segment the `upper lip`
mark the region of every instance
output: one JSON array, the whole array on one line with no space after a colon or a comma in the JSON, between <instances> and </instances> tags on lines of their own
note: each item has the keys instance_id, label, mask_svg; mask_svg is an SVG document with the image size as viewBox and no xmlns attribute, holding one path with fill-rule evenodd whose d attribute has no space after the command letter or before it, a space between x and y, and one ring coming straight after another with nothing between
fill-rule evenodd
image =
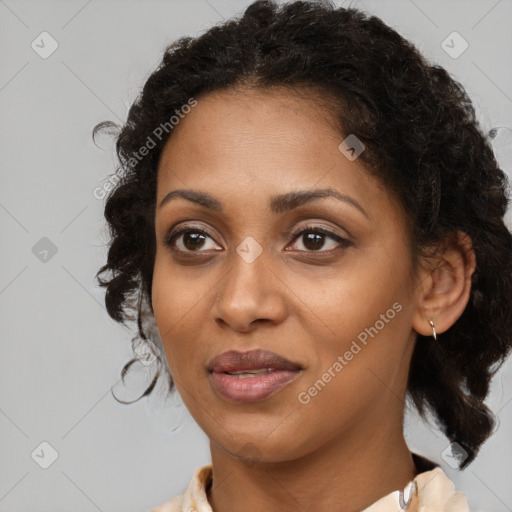
<instances>
[{"instance_id":1,"label":"upper lip","mask_svg":"<svg viewBox=\"0 0 512 512\"><path fill-rule=\"evenodd\" d=\"M261 349L258 349L245 352L241 352L233 350L222 353L213 358L208 365L209 372L232 372L246 370L264 369L266 368L280 370L299 370L303 368L298 364L290 361L282 356L270 351Z\"/></svg>"}]
</instances>

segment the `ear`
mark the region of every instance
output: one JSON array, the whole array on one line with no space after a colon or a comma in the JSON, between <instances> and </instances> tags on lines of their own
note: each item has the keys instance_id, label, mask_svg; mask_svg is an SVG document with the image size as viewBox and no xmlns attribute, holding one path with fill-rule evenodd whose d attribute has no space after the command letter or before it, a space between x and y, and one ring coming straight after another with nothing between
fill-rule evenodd
<instances>
[{"instance_id":1,"label":"ear","mask_svg":"<svg viewBox=\"0 0 512 512\"><path fill-rule=\"evenodd\" d=\"M435 252L427 257L423 257L416 296L417 302L417 309L413 318L413 329L419 334L430 337L433 333L429 320L433 321L437 333L441 333L449 329L462 314L469 300L471 288L471 277L476 267L476 259L470 237L462 231L457 231L442 242Z\"/></svg>"}]
</instances>

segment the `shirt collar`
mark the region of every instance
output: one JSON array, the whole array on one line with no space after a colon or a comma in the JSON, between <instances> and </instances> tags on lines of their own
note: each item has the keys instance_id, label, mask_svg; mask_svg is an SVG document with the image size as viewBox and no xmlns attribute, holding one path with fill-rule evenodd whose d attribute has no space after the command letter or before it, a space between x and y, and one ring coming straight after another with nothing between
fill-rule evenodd
<instances>
[{"instance_id":1,"label":"shirt collar","mask_svg":"<svg viewBox=\"0 0 512 512\"><path fill-rule=\"evenodd\" d=\"M456 492L454 485L439 466L437 466L426 459L422 459L434 467L434 469L420 473L408 484L404 490L396 490L381 498L362 512L419 512L470 512L467 500L463 494ZM151 512L213 512L207 498L207 488L213 475L212 464L207 464L196 469L188 486L183 494L166 503Z\"/></svg>"}]
</instances>

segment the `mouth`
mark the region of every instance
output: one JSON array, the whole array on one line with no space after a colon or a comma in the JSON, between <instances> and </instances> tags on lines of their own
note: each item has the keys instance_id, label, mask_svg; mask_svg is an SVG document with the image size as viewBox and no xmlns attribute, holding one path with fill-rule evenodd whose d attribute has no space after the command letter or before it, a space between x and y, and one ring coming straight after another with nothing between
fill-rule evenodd
<instances>
[{"instance_id":1,"label":"mouth","mask_svg":"<svg viewBox=\"0 0 512 512\"><path fill-rule=\"evenodd\" d=\"M229 351L219 355L212 360L208 366L210 383L214 391L223 398L236 403L246 403L260 401L273 395L298 378L303 369L299 364L290 361L279 355L269 351L259 349L246 352Z\"/></svg>"},{"instance_id":2,"label":"mouth","mask_svg":"<svg viewBox=\"0 0 512 512\"><path fill-rule=\"evenodd\" d=\"M254 378L260 375L267 374L277 370L270 368L264 368L266 369L245 370L241 370L233 372L222 372L224 373L231 376L235 376L241 379L244 378Z\"/></svg>"}]
</instances>

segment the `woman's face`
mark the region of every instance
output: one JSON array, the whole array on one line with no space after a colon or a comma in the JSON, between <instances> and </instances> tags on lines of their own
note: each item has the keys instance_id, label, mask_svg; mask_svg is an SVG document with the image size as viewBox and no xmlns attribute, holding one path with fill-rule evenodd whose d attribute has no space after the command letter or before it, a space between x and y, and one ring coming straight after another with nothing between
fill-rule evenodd
<instances>
[{"instance_id":1,"label":"woman's face","mask_svg":"<svg viewBox=\"0 0 512 512\"><path fill-rule=\"evenodd\" d=\"M205 95L174 128L162 154L158 171L155 229L157 247L152 288L152 304L174 382L190 412L216 448L236 456L271 461L292 460L333 443L349 442L355 451L363 449L370 438L383 437L401 427L408 370L415 338L411 325L415 309L415 280L404 213L390 193L365 171L359 159L338 149L344 138L331 127L313 99L299 98L284 92L224 92ZM270 351L290 362L287 366L268 356L244 359L241 354L257 350ZM220 359L212 372L212 359L230 350L239 353ZM307 198L316 191L329 189L333 194ZM166 245L166 238L184 228L188 229ZM167 196L178 189L185 192Z\"/></svg>"}]
</instances>

